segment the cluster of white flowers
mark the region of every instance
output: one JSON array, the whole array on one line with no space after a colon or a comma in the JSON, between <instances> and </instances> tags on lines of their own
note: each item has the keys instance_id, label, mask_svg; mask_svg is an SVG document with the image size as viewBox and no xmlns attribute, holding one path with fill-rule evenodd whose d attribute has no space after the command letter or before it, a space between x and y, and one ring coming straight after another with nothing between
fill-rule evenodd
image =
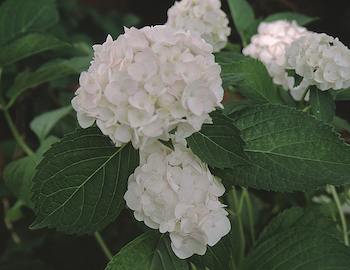
<instances>
[{"instance_id":1,"label":"cluster of white flowers","mask_svg":"<svg viewBox=\"0 0 350 270\"><path fill-rule=\"evenodd\" d=\"M220 0L182 0L175 3L172 7L168 9L168 19L166 23L176 29L189 29L194 32L196 32L207 42L213 46L213 51L217 52L224 48L232 29L228 25L229 21L227 18L226 13L221 10L221 4Z\"/></svg>"},{"instance_id":2,"label":"cluster of white flowers","mask_svg":"<svg viewBox=\"0 0 350 270\"><path fill-rule=\"evenodd\" d=\"M281 86L286 90L293 90L290 94L296 94L303 93L308 85L303 83L296 87L294 87L294 78L288 75L285 70L286 66L285 49L289 47L293 41L309 33L306 28L299 26L295 21L289 22L285 20L278 20L273 22L262 22L258 27L258 34L252 36L250 44L243 49L242 54L250 56L261 61L266 67L269 74L272 78L274 83Z\"/></svg>"},{"instance_id":3,"label":"cluster of white flowers","mask_svg":"<svg viewBox=\"0 0 350 270\"><path fill-rule=\"evenodd\" d=\"M350 87L350 50L336 38L334 38L323 33L311 33L292 42L291 46L287 49L285 54L287 61L287 68L294 69L297 74L303 77L304 84L312 85L316 85L318 89L323 90L333 89L336 90Z\"/></svg>"},{"instance_id":4,"label":"cluster of white flowers","mask_svg":"<svg viewBox=\"0 0 350 270\"><path fill-rule=\"evenodd\" d=\"M101 45L94 45L94 58L87 72L82 73L79 80L80 85L72 102L72 106L77 112L78 121L81 127L85 128L90 126L95 122L104 134L109 136L116 146L131 141L135 148L141 148L159 139L169 140L169 131L177 127L179 139L184 138L194 132L199 131L203 123L212 123L209 114L217 106L223 107L220 103L223 97L220 74L221 68L215 61L212 52L212 46L204 41L200 36L194 35L188 30L176 30L169 26L155 26L138 29L133 27L129 29L125 28L125 33L113 41L111 36L108 36L106 42Z\"/></svg>"},{"instance_id":5,"label":"cluster of white flowers","mask_svg":"<svg viewBox=\"0 0 350 270\"><path fill-rule=\"evenodd\" d=\"M224 194L225 189L220 179L211 174L206 164L202 163L186 146L185 139L178 143L174 143L174 151L157 142L144 148L140 153L140 164L129 178L128 183L128 189L124 196L127 206L134 211L134 215L137 220L142 221L151 228L158 229L162 233L169 232L173 251L181 259L187 258L195 254L203 255L206 250L206 245L214 246L230 229L230 223L227 217L228 213L223 209L224 205L219 202L218 198Z\"/></svg>"}]
</instances>

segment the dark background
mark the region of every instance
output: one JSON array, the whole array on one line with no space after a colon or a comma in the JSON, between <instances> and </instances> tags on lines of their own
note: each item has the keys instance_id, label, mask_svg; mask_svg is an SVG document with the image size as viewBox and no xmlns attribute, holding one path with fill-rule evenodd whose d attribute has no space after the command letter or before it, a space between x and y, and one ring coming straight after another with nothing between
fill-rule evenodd
<instances>
[{"instance_id":1,"label":"dark background","mask_svg":"<svg viewBox=\"0 0 350 270\"><path fill-rule=\"evenodd\" d=\"M248 0L254 10L256 17L265 17L276 12L291 11L303 14L312 17L318 17L319 20L307 26L307 29L318 32L323 32L334 37L338 37L345 45L350 46L350 0ZM103 14L106 14L112 10L116 10L122 14L130 12L138 15L141 19L141 26L147 25L164 24L166 20L166 13L168 8L172 6L175 1L169 0L106 0L102 1L98 0L80 0L80 2L93 7ZM226 1L222 1L222 8L229 15L228 6ZM238 36L234 34L231 39L234 43L239 41Z\"/></svg>"},{"instance_id":2,"label":"dark background","mask_svg":"<svg viewBox=\"0 0 350 270\"><path fill-rule=\"evenodd\" d=\"M7 243L11 240L10 233L4 225L3 221L0 221L0 255L13 262L18 261L18 266L14 268L3 268L0 261L0 269L55 269L59 270L82 269L104 269L108 261L92 236L82 236L66 235L46 228L28 233L28 226L33 222L34 216L31 210L24 209L25 219L18 223L14 224L16 233L21 237L25 246L20 249L13 243L10 250ZM350 0L249 0L257 17L265 17L276 12L293 11L312 17L317 17L320 19L306 26L310 31L322 32L340 39L346 45L350 48ZM80 4L94 9L103 16L108 16L112 11L124 15L130 13L137 15L140 19L138 28L147 25L165 24L167 9L174 4L174 0L79 0ZM113 253L117 252L126 244L142 232L140 228L143 224L135 221L125 209L116 221L112 223L103 230L101 234L107 240L107 244ZM350 121L350 109L349 102L337 102L337 115ZM0 117L0 141L12 138L11 134L1 112ZM28 117L20 122L24 122L21 134L27 134L31 136L28 123L33 117L28 108L23 114L16 112L16 114ZM99 29L91 29L87 31L99 31L98 36L93 42L102 44L107 34ZM229 16L232 33L229 41L239 44L240 40L233 27L232 20ZM21 109L25 110L33 100L38 97L29 94ZM0 158L0 185L3 180L2 171L5 164ZM222 1L224 11L229 14L228 6L226 1ZM1 204L0 217L4 215ZM28 263L23 261L28 257ZM57 0L58 3L64 0ZM48 264L52 268L47 268Z\"/></svg>"}]
</instances>

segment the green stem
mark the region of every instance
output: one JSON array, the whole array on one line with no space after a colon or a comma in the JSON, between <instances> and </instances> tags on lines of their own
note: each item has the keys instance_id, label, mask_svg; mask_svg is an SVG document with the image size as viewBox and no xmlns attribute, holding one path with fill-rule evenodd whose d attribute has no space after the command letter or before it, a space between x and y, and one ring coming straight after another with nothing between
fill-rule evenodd
<instances>
[{"instance_id":1,"label":"green stem","mask_svg":"<svg viewBox=\"0 0 350 270\"><path fill-rule=\"evenodd\" d=\"M310 105L308 106L307 106L301 111L305 112L307 111L312 107Z\"/></svg>"},{"instance_id":2,"label":"green stem","mask_svg":"<svg viewBox=\"0 0 350 270\"><path fill-rule=\"evenodd\" d=\"M334 186L330 185L327 186L331 189L332 194L338 210L341 221L343 237L344 239L344 244L347 246L349 246L349 240L348 236L346 219L343 211L342 210L342 206L338 195Z\"/></svg>"},{"instance_id":3,"label":"green stem","mask_svg":"<svg viewBox=\"0 0 350 270\"><path fill-rule=\"evenodd\" d=\"M7 110L10 109L10 108L14 103L16 101L17 95L16 97L12 97L7 104L2 107Z\"/></svg>"},{"instance_id":4,"label":"green stem","mask_svg":"<svg viewBox=\"0 0 350 270\"><path fill-rule=\"evenodd\" d=\"M96 232L95 231L94 236L101 248L108 260L111 261L113 257L112 253L111 253L103 239L100 234L101 233Z\"/></svg>"},{"instance_id":5,"label":"green stem","mask_svg":"<svg viewBox=\"0 0 350 270\"><path fill-rule=\"evenodd\" d=\"M237 192L236 194L236 190L233 186L232 192L234 203L235 210L237 219L239 232L241 245L238 265L240 264L244 257L245 245L245 240L243 226L242 217L241 219L240 203L238 203Z\"/></svg>"},{"instance_id":6,"label":"green stem","mask_svg":"<svg viewBox=\"0 0 350 270\"><path fill-rule=\"evenodd\" d=\"M29 147L21 137L15 125L14 124L6 106L2 96L2 94L0 91L0 109L3 110L5 117L12 133L14 137L17 142L21 147L27 154L28 155L32 155L34 154L33 150ZM2 70L0 67L0 82L1 80L1 76Z\"/></svg>"},{"instance_id":7,"label":"green stem","mask_svg":"<svg viewBox=\"0 0 350 270\"><path fill-rule=\"evenodd\" d=\"M248 190L247 189L242 187L243 192L242 195L243 196L245 197L245 200L247 204L248 212L249 224L251 236L253 246L255 246L255 241L256 243L255 237L254 220L253 215L252 206Z\"/></svg>"},{"instance_id":8,"label":"green stem","mask_svg":"<svg viewBox=\"0 0 350 270\"><path fill-rule=\"evenodd\" d=\"M21 137L16 127L13 122L8 110L3 108L3 111L5 115L5 117L12 133L15 139L20 146L27 154L28 155L33 155L34 153L34 152L25 142Z\"/></svg>"}]
</instances>

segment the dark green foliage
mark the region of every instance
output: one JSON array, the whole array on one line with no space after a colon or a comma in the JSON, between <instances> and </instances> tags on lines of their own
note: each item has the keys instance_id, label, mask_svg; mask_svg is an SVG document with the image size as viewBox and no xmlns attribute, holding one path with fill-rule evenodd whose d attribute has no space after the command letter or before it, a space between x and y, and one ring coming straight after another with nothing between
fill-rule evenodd
<instances>
[{"instance_id":1,"label":"dark green foliage","mask_svg":"<svg viewBox=\"0 0 350 270\"><path fill-rule=\"evenodd\" d=\"M116 218L125 204L123 197L127 187L126 181L138 164L138 152L129 144L119 148L115 147L107 136L102 135L98 128L81 129L70 134L54 145L44 154L44 158L37 167L37 172L33 177L32 200L35 204L35 210L37 218L31 227L37 229L47 226L71 234L91 234L102 229Z\"/></svg>"}]
</instances>

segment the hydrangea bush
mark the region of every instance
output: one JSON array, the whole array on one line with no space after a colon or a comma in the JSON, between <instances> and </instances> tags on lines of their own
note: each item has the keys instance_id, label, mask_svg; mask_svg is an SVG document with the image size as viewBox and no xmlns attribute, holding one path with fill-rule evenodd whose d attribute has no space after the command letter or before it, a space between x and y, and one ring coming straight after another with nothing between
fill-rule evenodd
<instances>
[{"instance_id":1,"label":"hydrangea bush","mask_svg":"<svg viewBox=\"0 0 350 270\"><path fill-rule=\"evenodd\" d=\"M94 235L109 261L106 270L123 269L235 269L239 270L262 269L347 269L350 258L348 222L350 218L345 213L350 200L350 149L337 131L350 130L348 122L335 114L335 103L340 100L350 100L350 50L338 38L308 30L305 25L314 19L295 13L278 13L262 19L255 19L253 10L245 0L229 0L230 15L242 42L231 45L227 39L231 31L219 0L181 0L168 10L168 21L163 25L124 28L124 32L114 39L107 33L105 43L93 45L91 54L82 44L69 45L49 35L45 35L37 29L48 27L54 14L58 16L54 0L28 0L20 7L18 0L7 0L0 8L0 17L12 26L0 28L0 73L12 74L17 61L44 51L55 49L68 59L51 59L34 72L25 71L5 80L4 85L13 85L7 90L0 88L0 107L19 146L27 155L7 164L4 174L5 183L18 200L6 218L19 213L21 205L34 209L36 219L29 228L35 230L47 227L67 234ZM58 83L56 79L79 73L79 85L69 97L70 105L40 114L29 125L38 138L35 144L29 144L19 135L9 110L25 90L46 82ZM123 247L109 251L112 245L104 228L125 223L131 230L138 228L137 236ZM73 107L76 129L60 138L51 136L58 121L71 112ZM14 23L13 18L29 10L24 17L29 19ZM121 212L131 214L126 219L117 218ZM112 231L120 237L120 232Z\"/></svg>"}]
</instances>

